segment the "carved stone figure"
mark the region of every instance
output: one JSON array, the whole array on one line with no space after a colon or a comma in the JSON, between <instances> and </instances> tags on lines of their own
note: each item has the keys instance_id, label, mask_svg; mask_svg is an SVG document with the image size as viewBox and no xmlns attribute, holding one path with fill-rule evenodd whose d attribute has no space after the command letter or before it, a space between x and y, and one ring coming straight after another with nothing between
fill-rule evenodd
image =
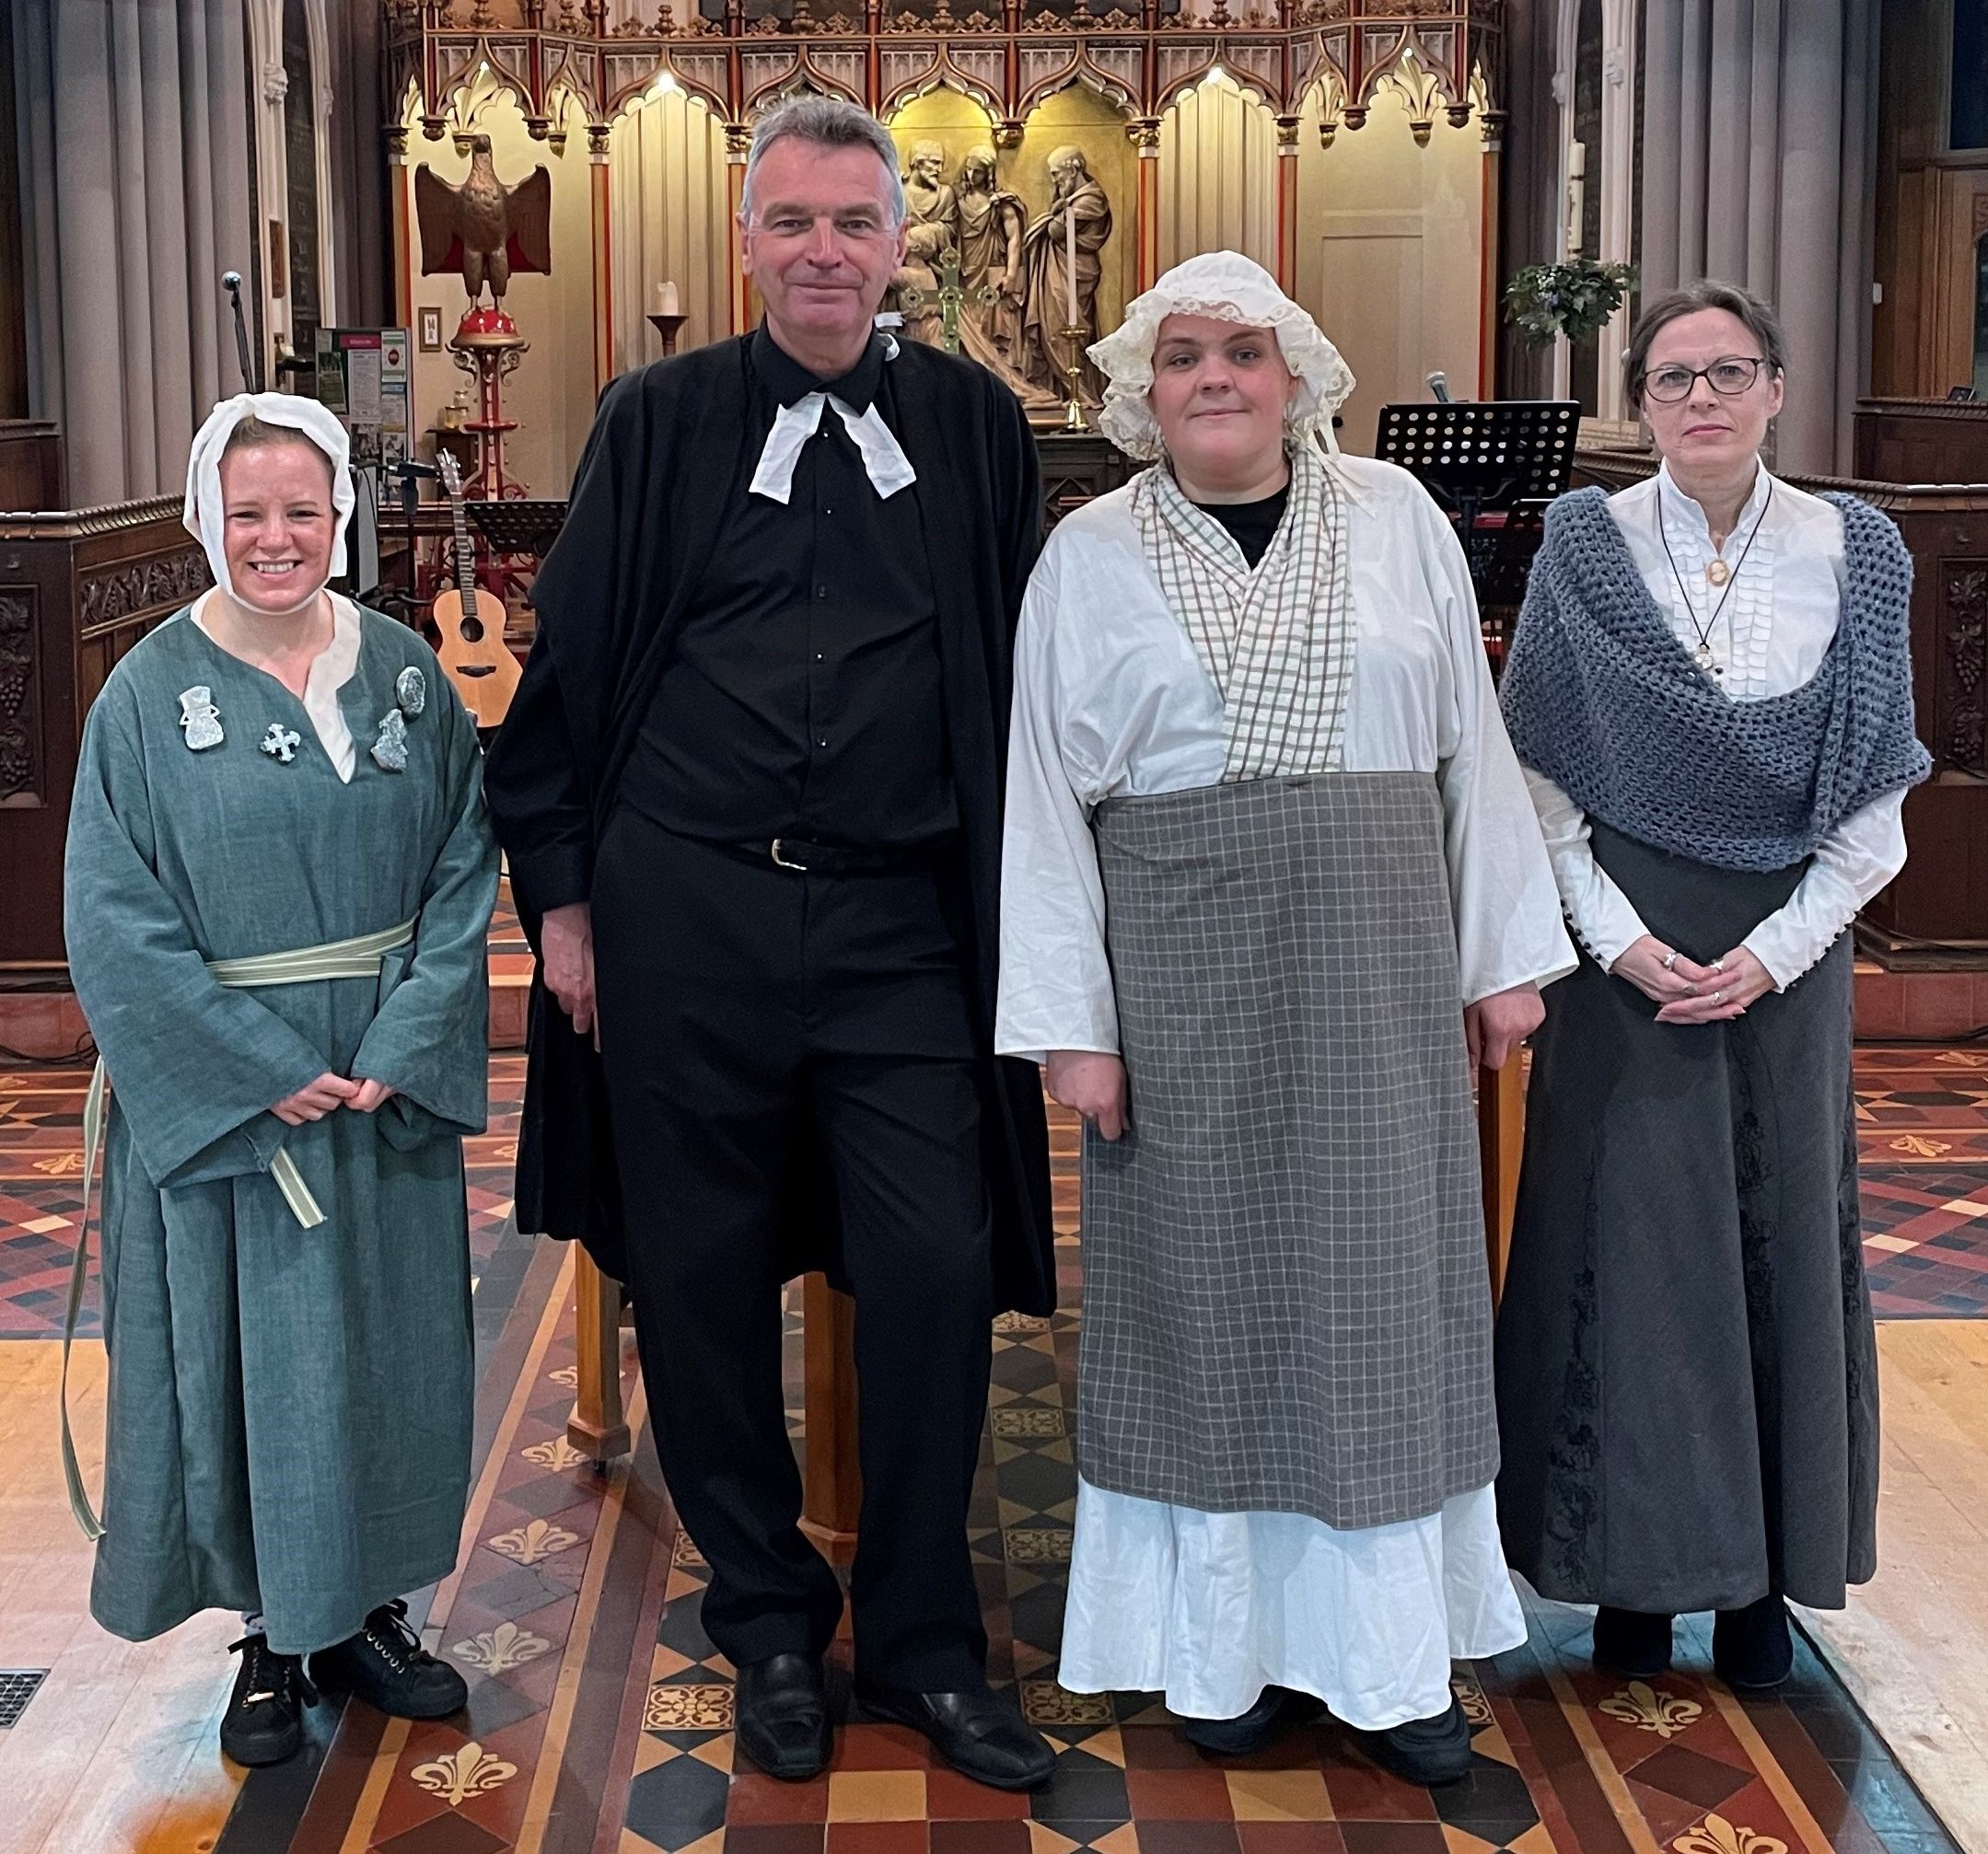
<instances>
[{"instance_id":1,"label":"carved stone figure","mask_svg":"<svg viewBox=\"0 0 1988 1854\"><path fill-rule=\"evenodd\" d=\"M1019 375L1022 318L1027 275L1023 255L1028 222L1026 206L1017 195L997 188L995 151L983 144L969 150L959 168L957 196L957 220L962 288L966 291L961 316L978 328L1006 369Z\"/></svg>"},{"instance_id":2,"label":"carved stone figure","mask_svg":"<svg viewBox=\"0 0 1988 1854\"><path fill-rule=\"evenodd\" d=\"M1022 319L1023 373L1032 387L1060 394L1067 388L1064 367L1071 348L1060 332L1073 322L1084 331L1076 345L1081 349L1099 337L1097 296L1102 269L1100 253L1112 230L1111 206L1102 186L1089 174L1083 153L1073 145L1053 149L1047 161L1053 190L1051 210L1028 228L1025 239L1026 286ZM1101 403L1103 379L1086 358L1078 388L1087 403Z\"/></svg>"},{"instance_id":3,"label":"carved stone figure","mask_svg":"<svg viewBox=\"0 0 1988 1854\"><path fill-rule=\"evenodd\" d=\"M913 145L903 179L909 221L913 225L929 224L944 227L950 242L956 230L957 200L954 188L942 180L946 158L944 147L936 141L924 140Z\"/></svg>"}]
</instances>

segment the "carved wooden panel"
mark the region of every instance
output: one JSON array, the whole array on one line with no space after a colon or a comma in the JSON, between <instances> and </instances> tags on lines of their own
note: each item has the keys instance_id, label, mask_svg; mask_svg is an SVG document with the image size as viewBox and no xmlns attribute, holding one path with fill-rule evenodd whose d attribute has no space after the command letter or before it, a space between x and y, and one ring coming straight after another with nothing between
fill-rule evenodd
<instances>
[{"instance_id":1,"label":"carved wooden panel","mask_svg":"<svg viewBox=\"0 0 1988 1854\"><path fill-rule=\"evenodd\" d=\"M0 806L42 804L41 771L43 762L37 668L38 596L34 587L21 586L0 590Z\"/></svg>"},{"instance_id":2,"label":"carved wooden panel","mask_svg":"<svg viewBox=\"0 0 1988 1854\"><path fill-rule=\"evenodd\" d=\"M1172 93L1185 84L1197 78L1215 59L1217 49L1215 41L1209 40L1163 43L1158 50L1158 90L1162 100L1170 99Z\"/></svg>"},{"instance_id":3,"label":"carved wooden panel","mask_svg":"<svg viewBox=\"0 0 1988 1854\"><path fill-rule=\"evenodd\" d=\"M865 53L859 49L823 50L818 47L810 51L805 62L824 90L859 102L862 97L865 74Z\"/></svg>"},{"instance_id":4,"label":"carved wooden panel","mask_svg":"<svg viewBox=\"0 0 1988 1854\"><path fill-rule=\"evenodd\" d=\"M913 92L935 69L938 61L938 47L931 43L906 46L887 46L879 52L879 65L882 95L886 99L896 100Z\"/></svg>"},{"instance_id":5,"label":"carved wooden panel","mask_svg":"<svg viewBox=\"0 0 1988 1854\"><path fill-rule=\"evenodd\" d=\"M177 552L119 565L82 579L76 591L80 634L87 638L109 626L134 618L161 615L183 605L212 583L206 558L200 547L191 546Z\"/></svg>"},{"instance_id":6,"label":"carved wooden panel","mask_svg":"<svg viewBox=\"0 0 1988 1854\"><path fill-rule=\"evenodd\" d=\"M1266 98L1273 101L1278 96L1282 75L1281 49L1272 43L1229 44L1225 54L1225 64L1238 80L1257 90Z\"/></svg>"},{"instance_id":7,"label":"carved wooden panel","mask_svg":"<svg viewBox=\"0 0 1988 1854\"><path fill-rule=\"evenodd\" d=\"M1134 108L1141 94L1143 80L1143 51L1136 45L1092 45L1087 48L1088 62L1117 95L1116 98L1122 107Z\"/></svg>"},{"instance_id":8,"label":"carved wooden panel","mask_svg":"<svg viewBox=\"0 0 1988 1854\"><path fill-rule=\"evenodd\" d=\"M1000 49L990 47L972 47L955 41L949 48L949 62L966 77L997 101L1002 93L1005 75L1005 55Z\"/></svg>"},{"instance_id":9,"label":"carved wooden panel","mask_svg":"<svg viewBox=\"0 0 1988 1854\"><path fill-rule=\"evenodd\" d=\"M796 49L777 49L769 51L752 51L742 52L740 58L741 80L749 109L787 82L799 70L800 57Z\"/></svg>"},{"instance_id":10,"label":"carved wooden panel","mask_svg":"<svg viewBox=\"0 0 1988 1854\"><path fill-rule=\"evenodd\" d=\"M1978 777L1988 777L1988 561L1946 562L1941 591L1940 698L1936 725L1939 737L1928 743L1942 760Z\"/></svg>"}]
</instances>

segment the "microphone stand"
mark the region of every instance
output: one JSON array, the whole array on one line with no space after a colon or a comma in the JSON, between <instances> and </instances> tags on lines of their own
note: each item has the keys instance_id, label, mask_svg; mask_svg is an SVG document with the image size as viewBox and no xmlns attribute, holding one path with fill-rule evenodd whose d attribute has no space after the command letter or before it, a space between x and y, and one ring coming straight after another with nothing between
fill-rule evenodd
<instances>
[{"instance_id":1,"label":"microphone stand","mask_svg":"<svg viewBox=\"0 0 1988 1854\"><path fill-rule=\"evenodd\" d=\"M231 299L238 363L245 390L257 393L263 389L259 369L251 365L250 352L240 293L242 280L238 272L231 271L224 274L222 282Z\"/></svg>"}]
</instances>

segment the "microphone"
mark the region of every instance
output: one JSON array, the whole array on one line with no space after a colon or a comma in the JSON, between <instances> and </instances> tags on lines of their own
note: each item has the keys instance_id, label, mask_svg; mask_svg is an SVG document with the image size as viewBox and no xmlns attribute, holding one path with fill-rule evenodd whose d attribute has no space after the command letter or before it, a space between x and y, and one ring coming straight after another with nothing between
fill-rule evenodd
<instances>
[{"instance_id":1,"label":"microphone","mask_svg":"<svg viewBox=\"0 0 1988 1854\"><path fill-rule=\"evenodd\" d=\"M262 389L261 380L251 368L250 349L240 294L242 280L239 272L231 270L224 273L221 283L231 297L238 363L243 379L244 389L251 392Z\"/></svg>"},{"instance_id":2,"label":"microphone","mask_svg":"<svg viewBox=\"0 0 1988 1854\"><path fill-rule=\"evenodd\" d=\"M1436 401L1441 404L1453 403L1446 375L1442 370L1429 372L1424 380Z\"/></svg>"},{"instance_id":3,"label":"microphone","mask_svg":"<svg viewBox=\"0 0 1988 1854\"><path fill-rule=\"evenodd\" d=\"M411 458L394 464L389 467L405 477L436 478L440 475L436 467Z\"/></svg>"}]
</instances>

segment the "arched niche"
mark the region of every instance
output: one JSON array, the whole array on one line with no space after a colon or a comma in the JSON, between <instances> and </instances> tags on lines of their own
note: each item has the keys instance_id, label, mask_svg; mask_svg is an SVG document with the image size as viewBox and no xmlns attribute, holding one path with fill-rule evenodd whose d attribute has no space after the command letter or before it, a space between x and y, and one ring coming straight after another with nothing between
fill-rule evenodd
<instances>
[{"instance_id":1,"label":"arched niche","mask_svg":"<svg viewBox=\"0 0 1988 1854\"><path fill-rule=\"evenodd\" d=\"M1203 251L1238 250L1275 273L1277 261L1276 134L1274 119L1264 100L1217 66L1170 100L1161 116L1157 184L1157 262L1160 271Z\"/></svg>"},{"instance_id":2,"label":"arched niche","mask_svg":"<svg viewBox=\"0 0 1988 1854\"><path fill-rule=\"evenodd\" d=\"M658 287L674 284L680 312L688 318L678 336L679 353L728 335L730 271L733 233L729 214L725 124L700 98L689 94L665 76L614 119L609 136L613 369L617 374L661 356L661 342L646 318L658 308Z\"/></svg>"},{"instance_id":3,"label":"arched niche","mask_svg":"<svg viewBox=\"0 0 1988 1854\"><path fill-rule=\"evenodd\" d=\"M1459 126L1408 87L1384 80L1374 88L1359 128L1343 120L1337 76L1329 75L1306 98L1298 133L1295 293L1343 353L1359 384L1345 408L1342 440L1350 451L1371 452L1378 407L1394 400L1427 399L1426 373L1441 368L1458 398L1479 395L1484 168L1482 126L1473 120Z\"/></svg>"}]
</instances>

